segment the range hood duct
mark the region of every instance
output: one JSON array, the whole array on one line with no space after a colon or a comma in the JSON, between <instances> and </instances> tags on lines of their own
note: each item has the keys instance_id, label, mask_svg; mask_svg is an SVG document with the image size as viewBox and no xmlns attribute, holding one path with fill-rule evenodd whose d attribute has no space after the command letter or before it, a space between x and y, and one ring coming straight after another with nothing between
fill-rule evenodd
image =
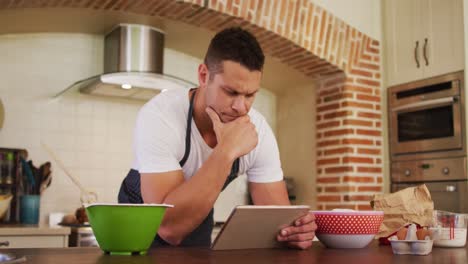
<instances>
[{"instance_id":1,"label":"range hood duct","mask_svg":"<svg viewBox=\"0 0 468 264\"><path fill-rule=\"evenodd\" d=\"M77 89L82 93L101 96L109 96L147 101L160 92L169 89L188 89L196 85L176 77L168 75L163 73L164 33L159 29L143 25L127 24L120 24L108 34L105 36L104 45L104 74L91 77L73 84L69 89Z\"/></svg>"}]
</instances>

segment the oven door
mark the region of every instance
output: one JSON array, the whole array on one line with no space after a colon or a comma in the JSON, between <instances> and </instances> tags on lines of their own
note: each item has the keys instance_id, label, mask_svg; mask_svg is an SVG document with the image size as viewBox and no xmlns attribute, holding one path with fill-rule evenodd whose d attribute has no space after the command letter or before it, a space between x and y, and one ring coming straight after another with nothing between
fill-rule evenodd
<instances>
[{"instance_id":1,"label":"oven door","mask_svg":"<svg viewBox=\"0 0 468 264\"><path fill-rule=\"evenodd\" d=\"M414 153L462 149L463 145L461 130L462 118L460 98L458 95L448 97L418 101L396 107L391 110L391 147L390 145L392 155L399 154L410 154Z\"/></svg>"},{"instance_id":2,"label":"oven door","mask_svg":"<svg viewBox=\"0 0 468 264\"><path fill-rule=\"evenodd\" d=\"M424 183L427 187L431 195L431 197L434 203L434 209L438 210L442 210L451 212L462 213L468 213L468 203L466 202L468 198L468 181L445 181L441 182L431 182L409 183L393 183L391 186L391 192L395 192L404 189L408 187L412 187L420 185Z\"/></svg>"}]
</instances>

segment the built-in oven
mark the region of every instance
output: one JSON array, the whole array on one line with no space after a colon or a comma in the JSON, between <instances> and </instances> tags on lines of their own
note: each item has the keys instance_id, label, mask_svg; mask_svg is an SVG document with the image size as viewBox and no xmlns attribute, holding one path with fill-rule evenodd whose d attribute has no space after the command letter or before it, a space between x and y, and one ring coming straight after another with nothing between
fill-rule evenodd
<instances>
[{"instance_id":1,"label":"built-in oven","mask_svg":"<svg viewBox=\"0 0 468 264\"><path fill-rule=\"evenodd\" d=\"M389 89L389 137L391 168L391 191L394 192L412 186L426 184L431 194L435 209L464 213L468 213L468 189L467 160L465 135L464 92L464 72L459 72L406 84Z\"/></svg>"},{"instance_id":2,"label":"built-in oven","mask_svg":"<svg viewBox=\"0 0 468 264\"><path fill-rule=\"evenodd\" d=\"M430 159L392 162L391 166L392 176L392 180L391 191L394 192L409 187L424 184L428 187L431 197L434 202L434 208L451 212L468 213L468 194L467 165L467 157L458 157L456 158Z\"/></svg>"},{"instance_id":3,"label":"built-in oven","mask_svg":"<svg viewBox=\"0 0 468 264\"><path fill-rule=\"evenodd\" d=\"M434 153L433 157L452 156L456 156L465 155L464 129L463 84L463 72L459 72L390 88L389 95L390 147L391 155L394 160L401 160L414 159L422 155L428 157Z\"/></svg>"},{"instance_id":4,"label":"built-in oven","mask_svg":"<svg viewBox=\"0 0 468 264\"><path fill-rule=\"evenodd\" d=\"M468 214L468 203L464 202L468 199L468 181L448 181L446 182L424 182L428 189L434 202L434 208L438 210ZM391 187L393 193L394 192L410 187L417 186L423 183L417 182L415 183L393 183Z\"/></svg>"}]
</instances>

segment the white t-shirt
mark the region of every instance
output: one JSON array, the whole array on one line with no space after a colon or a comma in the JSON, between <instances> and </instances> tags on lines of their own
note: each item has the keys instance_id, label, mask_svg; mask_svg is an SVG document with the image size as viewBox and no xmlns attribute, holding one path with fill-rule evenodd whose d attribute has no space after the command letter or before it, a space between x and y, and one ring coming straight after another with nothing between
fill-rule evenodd
<instances>
[{"instance_id":1,"label":"white t-shirt","mask_svg":"<svg viewBox=\"0 0 468 264\"><path fill-rule=\"evenodd\" d=\"M157 95L142 107L138 114L134 134L134 143L133 147L135 156L132 167L142 173L157 173L178 170L182 169L179 162L184 157L188 109L190 104L188 90L174 89ZM239 174L246 174L249 182L273 182L283 180L283 175L279 157L279 153L276 140L272 131L265 119L259 112L251 108L249 114L251 121L256 127L259 139L257 146L249 153L240 158ZM196 173L212 152L212 150L203 139L193 119L191 125L191 148L187 161L182 168L186 180Z\"/></svg>"}]
</instances>

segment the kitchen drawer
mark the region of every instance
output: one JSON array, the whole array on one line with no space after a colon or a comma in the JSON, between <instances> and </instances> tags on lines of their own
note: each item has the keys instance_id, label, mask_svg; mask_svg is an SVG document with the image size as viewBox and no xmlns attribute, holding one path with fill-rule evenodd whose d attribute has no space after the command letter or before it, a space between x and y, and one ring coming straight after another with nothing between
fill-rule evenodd
<instances>
[{"instance_id":1,"label":"kitchen drawer","mask_svg":"<svg viewBox=\"0 0 468 264\"><path fill-rule=\"evenodd\" d=\"M8 248L61 248L68 247L68 243L69 237L71 231L69 227L52 228L46 227L17 226L11 225L13 226L4 226L0 227L0 242L8 242Z\"/></svg>"},{"instance_id":2,"label":"kitchen drawer","mask_svg":"<svg viewBox=\"0 0 468 264\"><path fill-rule=\"evenodd\" d=\"M56 236L0 236L0 242L8 241L9 245L4 247L9 248L61 248L68 247L68 235L60 235Z\"/></svg>"}]
</instances>

